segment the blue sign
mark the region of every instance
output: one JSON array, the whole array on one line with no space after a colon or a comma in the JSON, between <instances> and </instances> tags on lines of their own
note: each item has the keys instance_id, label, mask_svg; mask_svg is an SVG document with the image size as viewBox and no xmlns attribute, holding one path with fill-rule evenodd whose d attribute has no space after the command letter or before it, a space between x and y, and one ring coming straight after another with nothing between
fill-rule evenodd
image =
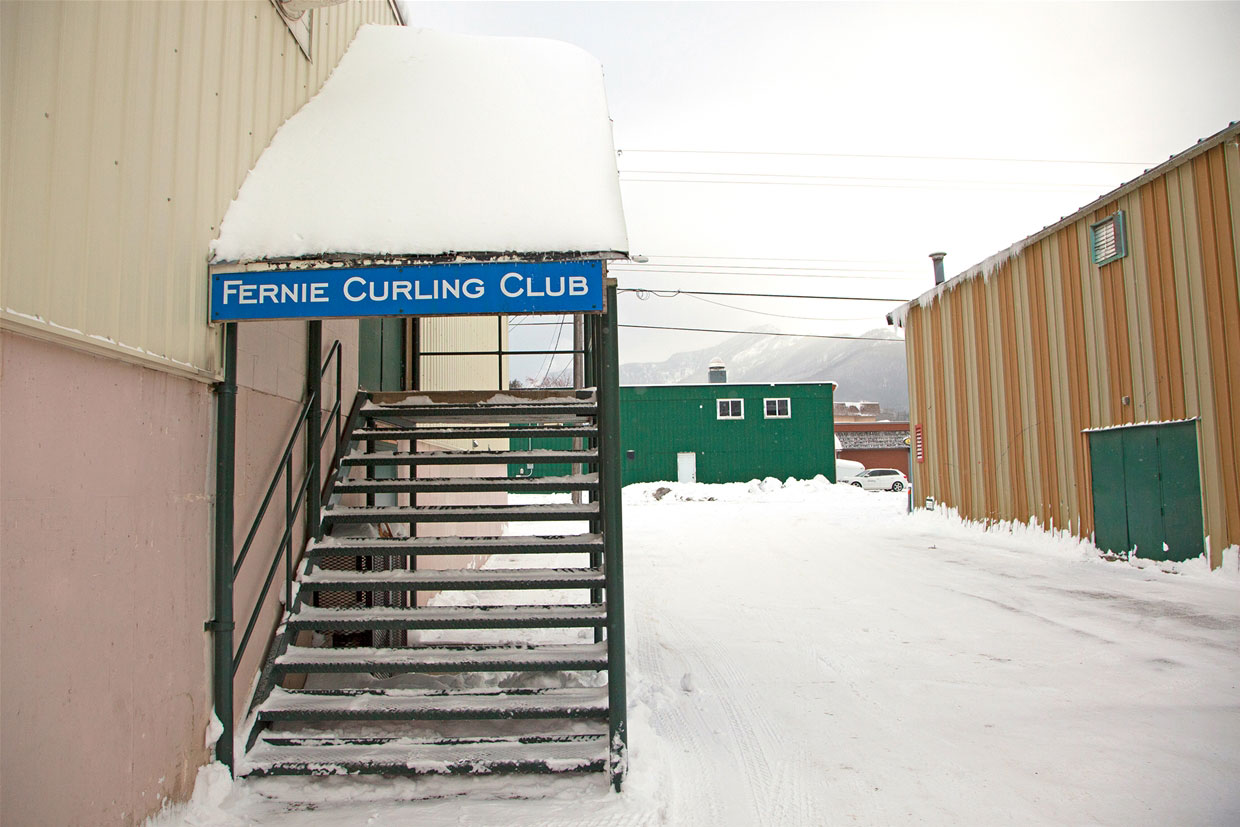
<instances>
[{"instance_id":1,"label":"blue sign","mask_svg":"<svg viewBox=\"0 0 1240 827\"><path fill-rule=\"evenodd\" d=\"M422 315L501 315L599 312L603 311L603 280L601 261L494 262L211 273L210 321L214 322L254 320L344 318Z\"/></svg>"}]
</instances>

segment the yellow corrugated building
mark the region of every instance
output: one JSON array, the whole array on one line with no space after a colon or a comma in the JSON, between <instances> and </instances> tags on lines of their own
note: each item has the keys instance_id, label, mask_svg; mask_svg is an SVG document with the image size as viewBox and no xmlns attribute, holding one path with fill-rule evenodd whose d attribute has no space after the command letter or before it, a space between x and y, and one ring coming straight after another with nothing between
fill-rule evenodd
<instances>
[{"instance_id":1,"label":"yellow corrugated building","mask_svg":"<svg viewBox=\"0 0 1240 827\"><path fill-rule=\"evenodd\" d=\"M1185 558L1207 549L1211 567L1220 566L1225 548L1240 544L1240 219L1240 125L1234 124L1087 206L896 310L890 319L905 328L914 447L913 482L919 503L929 497L976 521L1029 521L1095 540L1101 548L1159 558ZM1194 484L1199 492L1199 523L1191 499Z\"/></svg>"}]
</instances>

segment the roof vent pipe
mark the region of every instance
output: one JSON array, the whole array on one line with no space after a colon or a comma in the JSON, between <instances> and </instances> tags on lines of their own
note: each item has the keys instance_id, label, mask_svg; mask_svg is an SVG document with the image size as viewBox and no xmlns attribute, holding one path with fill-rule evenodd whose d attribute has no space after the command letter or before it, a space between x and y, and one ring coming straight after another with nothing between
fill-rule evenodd
<instances>
[{"instance_id":1,"label":"roof vent pipe","mask_svg":"<svg viewBox=\"0 0 1240 827\"><path fill-rule=\"evenodd\" d=\"M945 252L936 252L929 255L933 261L935 284L940 285L945 281L945 277L943 261L946 254Z\"/></svg>"}]
</instances>

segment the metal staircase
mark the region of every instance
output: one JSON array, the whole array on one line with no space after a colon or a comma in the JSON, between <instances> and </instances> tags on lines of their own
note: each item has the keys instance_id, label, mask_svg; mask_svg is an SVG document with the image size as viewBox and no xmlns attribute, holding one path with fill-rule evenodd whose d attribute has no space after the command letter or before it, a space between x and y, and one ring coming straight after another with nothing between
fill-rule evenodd
<instances>
[{"instance_id":1,"label":"metal staircase","mask_svg":"<svg viewBox=\"0 0 1240 827\"><path fill-rule=\"evenodd\" d=\"M618 790L626 768L623 602L616 409L592 390L358 393L323 492L320 533L305 549L251 706L246 754L237 761L237 775L376 773L393 775L606 772ZM574 463L574 474L550 478L508 477L510 463ZM505 450L508 437L577 438L580 450ZM509 503L505 494L582 492L581 502ZM458 568L443 562L503 554L501 567ZM478 476L480 467L504 476ZM465 465L474 475L458 476Z\"/></svg>"}]
</instances>

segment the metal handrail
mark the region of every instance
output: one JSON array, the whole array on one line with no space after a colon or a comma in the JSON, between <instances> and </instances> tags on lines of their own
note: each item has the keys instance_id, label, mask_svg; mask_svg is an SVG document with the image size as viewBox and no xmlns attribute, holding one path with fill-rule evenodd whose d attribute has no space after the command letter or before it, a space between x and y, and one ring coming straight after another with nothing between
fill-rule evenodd
<instances>
[{"instance_id":1,"label":"metal handrail","mask_svg":"<svg viewBox=\"0 0 1240 827\"><path fill-rule=\"evenodd\" d=\"M294 496L293 463L294 450L315 407L321 403L321 381L334 359L336 366L336 396L335 403L322 430L315 428L318 453L334 430L338 443L342 430L342 344L336 339L322 363L315 389L308 396L302 407L284 451L279 460L262 502L234 564L232 576L234 584L268 511L271 502L282 477L285 484L285 526L262 588L249 617L245 631L232 659L232 671L234 675L239 667L282 559L285 564L285 608L292 604L292 567L293 528L311 486L320 487L319 462L313 470L308 462Z\"/></svg>"}]
</instances>

